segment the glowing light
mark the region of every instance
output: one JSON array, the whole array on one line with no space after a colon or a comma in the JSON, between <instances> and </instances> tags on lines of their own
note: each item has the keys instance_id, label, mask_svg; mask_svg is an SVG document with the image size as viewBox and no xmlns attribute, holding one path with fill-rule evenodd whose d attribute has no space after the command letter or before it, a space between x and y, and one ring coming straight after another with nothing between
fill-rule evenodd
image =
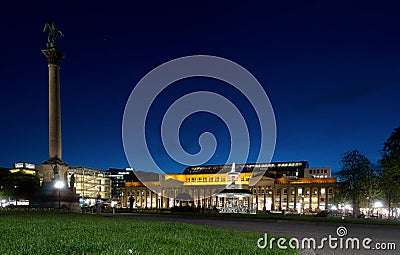
<instances>
[{"instance_id":1,"label":"glowing light","mask_svg":"<svg viewBox=\"0 0 400 255\"><path fill-rule=\"evenodd\" d=\"M22 163L16 163L14 164L15 168L23 168L24 166L24 164Z\"/></svg>"},{"instance_id":2,"label":"glowing light","mask_svg":"<svg viewBox=\"0 0 400 255\"><path fill-rule=\"evenodd\" d=\"M26 163L25 162L25 167L28 169L35 169L35 165L34 164Z\"/></svg>"},{"instance_id":3,"label":"glowing light","mask_svg":"<svg viewBox=\"0 0 400 255\"><path fill-rule=\"evenodd\" d=\"M33 175L36 175L36 171L32 170L23 170L21 171L25 174Z\"/></svg>"},{"instance_id":4,"label":"glowing light","mask_svg":"<svg viewBox=\"0 0 400 255\"><path fill-rule=\"evenodd\" d=\"M59 180L55 182L54 186L56 189L60 189L64 188L65 184L63 181Z\"/></svg>"},{"instance_id":5,"label":"glowing light","mask_svg":"<svg viewBox=\"0 0 400 255\"><path fill-rule=\"evenodd\" d=\"M379 208L383 207L383 206L382 202L378 201L374 203L374 207Z\"/></svg>"}]
</instances>

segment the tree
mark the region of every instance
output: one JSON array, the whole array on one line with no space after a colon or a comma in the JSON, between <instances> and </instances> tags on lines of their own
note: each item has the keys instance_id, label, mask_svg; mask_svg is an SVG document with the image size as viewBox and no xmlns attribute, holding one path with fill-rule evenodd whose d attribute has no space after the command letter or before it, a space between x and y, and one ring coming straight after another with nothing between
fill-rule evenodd
<instances>
[{"instance_id":1,"label":"tree","mask_svg":"<svg viewBox=\"0 0 400 255\"><path fill-rule=\"evenodd\" d=\"M383 148L382 153L382 158L380 161L382 168L380 175L380 185L384 196L388 205L389 209L389 216L393 215L392 214L392 203L398 203L400 199L400 127L397 127L386 141Z\"/></svg>"},{"instance_id":2,"label":"tree","mask_svg":"<svg viewBox=\"0 0 400 255\"><path fill-rule=\"evenodd\" d=\"M17 172L13 173L8 170L3 170L5 171L0 171L0 192L2 197L6 197L14 199L18 199L23 198L27 199L33 196L38 190L40 186L39 176L37 175L25 174L21 172Z\"/></svg>"},{"instance_id":3,"label":"tree","mask_svg":"<svg viewBox=\"0 0 400 255\"><path fill-rule=\"evenodd\" d=\"M377 177L375 169L367 157L361 153L357 150L356 150L345 153L345 154L340 163L341 164L341 168L338 174L339 182L338 191L344 199L352 202L353 206L353 212L355 217L359 212L359 207L360 201L364 200L370 200L375 194L374 190L377 185Z\"/></svg>"},{"instance_id":4,"label":"tree","mask_svg":"<svg viewBox=\"0 0 400 255\"><path fill-rule=\"evenodd\" d=\"M364 205L370 210L371 205L371 201L375 200L381 196L381 191L379 187L379 166L372 164L371 164L369 169L367 169L364 175L362 175L360 180L361 186L361 200L365 201ZM369 217L369 210L367 214Z\"/></svg>"}]
</instances>

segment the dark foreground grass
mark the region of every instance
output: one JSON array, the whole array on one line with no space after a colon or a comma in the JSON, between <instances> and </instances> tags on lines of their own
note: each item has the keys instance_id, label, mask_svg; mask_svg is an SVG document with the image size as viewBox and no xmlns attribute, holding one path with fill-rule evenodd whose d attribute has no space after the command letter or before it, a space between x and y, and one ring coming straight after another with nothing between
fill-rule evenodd
<instances>
[{"instance_id":1,"label":"dark foreground grass","mask_svg":"<svg viewBox=\"0 0 400 255\"><path fill-rule=\"evenodd\" d=\"M388 225L396 225L400 226L400 221L398 220L379 219L373 218L367 218L337 217L316 217L313 215L301 215L289 214L285 215L277 214L221 214L209 213L187 212L176 212L153 210L137 210L134 212L141 213L150 214L173 215L183 217L206 218L211 218L252 219L278 220L289 221L299 221L328 223L343 224L347 224Z\"/></svg>"},{"instance_id":2,"label":"dark foreground grass","mask_svg":"<svg viewBox=\"0 0 400 255\"><path fill-rule=\"evenodd\" d=\"M257 247L257 240L263 235L253 232L245 232L201 226L195 226L190 224L152 221L120 217L107 217L100 215L74 214L51 212L0 212L0 254L139 254L228 254L297 254L292 250L274 250L268 249L262 250Z\"/></svg>"}]
</instances>

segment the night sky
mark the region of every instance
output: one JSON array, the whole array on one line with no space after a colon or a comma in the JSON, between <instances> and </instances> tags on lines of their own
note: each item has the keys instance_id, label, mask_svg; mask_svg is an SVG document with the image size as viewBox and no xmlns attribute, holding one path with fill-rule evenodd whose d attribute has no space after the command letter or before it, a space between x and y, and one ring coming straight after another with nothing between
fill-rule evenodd
<instances>
[{"instance_id":1,"label":"night sky","mask_svg":"<svg viewBox=\"0 0 400 255\"><path fill-rule=\"evenodd\" d=\"M400 74L400 5L387 1L281 1L277 4L252 5L237 1L192 2L153 4L125 4L115 1L67 4L60 1L49 2L35 1L12 3L3 3L0 12L1 46L0 77L0 166L7 167L18 161L40 163L48 158L48 88L47 61L41 51L46 48L47 34L42 32L46 21L54 21L65 36L56 40L65 56L61 63L61 88L63 147L63 159L70 165L82 165L101 169L128 167L122 143L122 121L125 105L133 88L147 72L169 60L190 55L213 55L231 60L243 66L255 76L265 89L274 108L277 130L276 150L272 161L289 161L308 160L311 167L330 167L336 172L339 168L339 162L345 152L358 149L373 162L378 161L383 144L395 127L400 126ZM250 123L252 141L249 162L256 160L254 152L259 148L257 122L247 102L222 82L205 78L193 78L179 81L161 95L153 109L146 131L150 149L161 168L167 172L180 172L186 167L171 161L162 148L159 123L165 109L179 97L191 91L206 90L217 92L232 100ZM217 152L207 164L224 164L229 151L229 133L221 120L211 114L200 113L185 120L180 131L182 145L189 154L199 152L198 136L206 131L213 132L218 143Z\"/></svg>"}]
</instances>

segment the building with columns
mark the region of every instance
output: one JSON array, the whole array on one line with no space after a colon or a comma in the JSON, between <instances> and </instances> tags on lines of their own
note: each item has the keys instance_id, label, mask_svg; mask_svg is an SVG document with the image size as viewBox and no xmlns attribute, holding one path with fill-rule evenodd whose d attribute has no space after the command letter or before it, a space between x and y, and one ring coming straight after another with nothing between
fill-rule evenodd
<instances>
[{"instance_id":1,"label":"building with columns","mask_svg":"<svg viewBox=\"0 0 400 255\"><path fill-rule=\"evenodd\" d=\"M236 165L241 171L235 182L242 192L246 192L252 195L237 195L238 203L249 211L274 211L281 210L303 212L321 210L329 208L333 199L337 179L330 176L330 168L324 174L324 178L316 178L307 174L314 168L309 168L307 161L282 162L259 164L248 164ZM156 176L147 179L139 178L135 181L126 182L125 187L121 188L122 205L127 206L130 195L135 197L135 207L140 208L158 209L169 208L182 205L200 208L222 208L227 198L222 195L225 188L230 184L226 174L231 170L231 165L215 165L213 166L195 166L189 167L180 174L168 174Z\"/></svg>"}]
</instances>

